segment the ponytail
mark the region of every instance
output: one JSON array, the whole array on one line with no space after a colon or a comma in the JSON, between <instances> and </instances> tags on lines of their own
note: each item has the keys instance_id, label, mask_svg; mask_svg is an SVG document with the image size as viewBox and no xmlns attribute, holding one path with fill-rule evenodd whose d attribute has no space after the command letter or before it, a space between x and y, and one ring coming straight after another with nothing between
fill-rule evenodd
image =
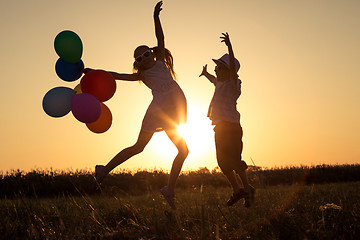
<instances>
[{"instance_id":1,"label":"ponytail","mask_svg":"<svg viewBox=\"0 0 360 240\"><path fill-rule=\"evenodd\" d=\"M170 51L166 48L165 47L165 51L164 60L165 64L169 70L173 78L176 79L176 74L174 70L174 66L173 57ZM154 47L150 49L154 52L156 58L157 55L158 47Z\"/></svg>"}]
</instances>

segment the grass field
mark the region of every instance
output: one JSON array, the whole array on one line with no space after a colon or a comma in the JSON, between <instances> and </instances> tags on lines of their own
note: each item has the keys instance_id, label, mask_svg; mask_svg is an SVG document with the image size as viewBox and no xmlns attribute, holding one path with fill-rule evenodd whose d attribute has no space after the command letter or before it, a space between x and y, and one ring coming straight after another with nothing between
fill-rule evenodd
<instances>
[{"instance_id":1,"label":"grass field","mask_svg":"<svg viewBox=\"0 0 360 240\"><path fill-rule=\"evenodd\" d=\"M255 205L249 209L244 208L242 201L230 208L226 207L225 202L231 193L231 189L226 187L200 187L184 190L178 189L177 196L177 211L172 211L159 193L149 190L139 195L122 195L109 193L98 195L67 196L52 198L27 198L19 196L13 199L0 199L0 239L7 239L225 239L358 239L360 235L360 182L313 185L304 185L276 186L261 188L257 189Z\"/></svg>"}]
</instances>

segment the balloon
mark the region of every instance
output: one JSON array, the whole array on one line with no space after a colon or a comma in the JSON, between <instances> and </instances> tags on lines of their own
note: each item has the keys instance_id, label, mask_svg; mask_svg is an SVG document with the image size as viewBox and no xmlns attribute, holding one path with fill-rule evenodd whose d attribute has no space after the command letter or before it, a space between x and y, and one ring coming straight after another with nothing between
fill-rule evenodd
<instances>
[{"instance_id":1,"label":"balloon","mask_svg":"<svg viewBox=\"0 0 360 240\"><path fill-rule=\"evenodd\" d=\"M112 115L110 109L103 103L101 103L101 114L99 118L99 119L92 123L87 123L86 125L90 131L91 131L95 133L103 133L107 131L111 126L112 122Z\"/></svg>"},{"instance_id":2,"label":"balloon","mask_svg":"<svg viewBox=\"0 0 360 240\"><path fill-rule=\"evenodd\" d=\"M81 86L80 82L74 89L75 93L78 94L82 93Z\"/></svg>"},{"instance_id":3,"label":"balloon","mask_svg":"<svg viewBox=\"0 0 360 240\"><path fill-rule=\"evenodd\" d=\"M64 116L70 112L71 108L71 100L74 95L75 95L75 91L73 89L65 87L57 87L48 91L45 95L42 102L43 110L44 108L45 113L52 117L60 117Z\"/></svg>"},{"instance_id":4,"label":"balloon","mask_svg":"<svg viewBox=\"0 0 360 240\"><path fill-rule=\"evenodd\" d=\"M59 58L56 63L55 68L58 77L65 81L70 82L74 81L80 78L82 75L84 68L84 64L82 60L76 63L70 63L66 61L61 58Z\"/></svg>"},{"instance_id":5,"label":"balloon","mask_svg":"<svg viewBox=\"0 0 360 240\"><path fill-rule=\"evenodd\" d=\"M84 93L89 93L96 97L100 102L104 102L110 99L114 94L116 90L116 83L114 77L109 73L103 70L92 70L83 76L80 83L81 83L81 88Z\"/></svg>"},{"instance_id":6,"label":"balloon","mask_svg":"<svg viewBox=\"0 0 360 240\"><path fill-rule=\"evenodd\" d=\"M75 33L69 30L66 30L61 32L55 37L54 44L55 50L59 57L66 61L70 63L75 63L79 62L82 56L83 48L82 42L79 36Z\"/></svg>"},{"instance_id":7,"label":"balloon","mask_svg":"<svg viewBox=\"0 0 360 240\"><path fill-rule=\"evenodd\" d=\"M94 122L100 117L101 113L101 107L100 103L93 95L86 93L80 93L82 94L77 94L72 97L71 102L71 110L75 118L81 122L85 123L89 123Z\"/></svg>"}]
</instances>

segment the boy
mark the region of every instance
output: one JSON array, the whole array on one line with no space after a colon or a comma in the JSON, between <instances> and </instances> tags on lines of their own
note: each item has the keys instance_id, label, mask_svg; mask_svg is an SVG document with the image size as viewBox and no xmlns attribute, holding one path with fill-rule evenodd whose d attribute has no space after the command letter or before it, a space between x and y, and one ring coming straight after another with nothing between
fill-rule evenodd
<instances>
[{"instance_id":1,"label":"boy","mask_svg":"<svg viewBox=\"0 0 360 240\"><path fill-rule=\"evenodd\" d=\"M216 64L215 71L216 77L207 72L207 65L204 66L201 74L208 78L215 86L215 91L209 107L208 116L214 125L216 153L219 166L233 188L233 194L227 202L227 206L231 206L242 198L245 198L245 207L250 207L254 199L255 190L248 182L246 173L247 165L242 159L241 155L243 147L242 138L243 132L240 123L240 115L236 108L237 100L241 93L241 81L238 77L237 73L240 68L240 63L234 56L232 47L228 33L222 33L221 39L227 45L229 53L224 55L219 59L212 59ZM244 188L241 188L236 176L235 172L239 175Z\"/></svg>"}]
</instances>

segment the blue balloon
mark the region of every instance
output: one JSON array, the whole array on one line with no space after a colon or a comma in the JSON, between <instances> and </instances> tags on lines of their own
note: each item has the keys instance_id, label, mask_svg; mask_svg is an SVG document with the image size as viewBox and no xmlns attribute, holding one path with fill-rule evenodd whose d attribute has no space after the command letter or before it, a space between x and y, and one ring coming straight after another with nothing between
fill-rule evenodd
<instances>
[{"instance_id":1,"label":"blue balloon","mask_svg":"<svg viewBox=\"0 0 360 240\"><path fill-rule=\"evenodd\" d=\"M71 100L74 95L76 95L75 91L73 89L66 87L55 87L47 92L44 97L42 103L43 108L46 114L52 117L61 117L66 115L70 112L71 108Z\"/></svg>"},{"instance_id":2,"label":"blue balloon","mask_svg":"<svg viewBox=\"0 0 360 240\"><path fill-rule=\"evenodd\" d=\"M65 81L70 82L74 81L78 79L82 76L84 68L84 64L82 60L76 63L70 63L66 61L61 58L59 58L56 63L55 68L57 74L59 78Z\"/></svg>"}]
</instances>

